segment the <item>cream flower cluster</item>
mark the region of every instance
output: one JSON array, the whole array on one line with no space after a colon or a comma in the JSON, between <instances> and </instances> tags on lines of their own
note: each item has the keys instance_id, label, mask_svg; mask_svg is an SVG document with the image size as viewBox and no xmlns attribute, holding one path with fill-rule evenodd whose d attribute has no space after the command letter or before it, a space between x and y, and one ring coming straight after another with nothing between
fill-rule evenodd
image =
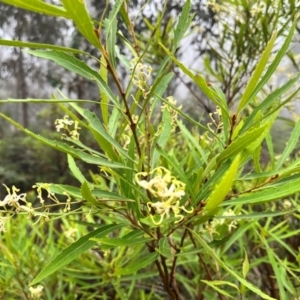
<instances>
[{"instance_id":1,"label":"cream flower cluster","mask_svg":"<svg viewBox=\"0 0 300 300\"><path fill-rule=\"evenodd\" d=\"M222 215L224 218L225 216L224 220L223 218L218 218L220 219L214 218L211 222L210 221L208 226L206 226L206 231L210 233L211 235L215 233L219 234L218 233L218 227L223 225L224 224L228 227L228 231L230 232L234 229L237 228L238 222L238 220L236 219L229 221L231 220L225 219L229 216L236 216L235 212L231 209L227 210L229 211L225 211Z\"/></svg>"},{"instance_id":2,"label":"cream flower cluster","mask_svg":"<svg viewBox=\"0 0 300 300\"><path fill-rule=\"evenodd\" d=\"M136 86L145 93L146 93L147 87L148 89L147 83L151 76L152 71L152 67L144 64L141 62L140 58L136 58L131 61L132 68L131 66L132 73L133 72L131 76L132 78L133 84Z\"/></svg>"},{"instance_id":3,"label":"cream flower cluster","mask_svg":"<svg viewBox=\"0 0 300 300\"><path fill-rule=\"evenodd\" d=\"M5 184L3 184L5 187L8 194L7 195L4 199L5 200L0 200L0 206L6 206L6 205L14 207L18 210L16 211L24 211L33 213L33 209L31 208L30 203L27 203L26 198L26 193L16 194L21 190L17 189L14 185L12 188L12 192ZM20 204L19 201L21 201L28 204L27 205L27 206Z\"/></svg>"},{"instance_id":4,"label":"cream flower cluster","mask_svg":"<svg viewBox=\"0 0 300 300\"><path fill-rule=\"evenodd\" d=\"M40 299L42 295L44 287L40 285L36 286L35 288L33 287L29 287L29 289L32 299Z\"/></svg>"},{"instance_id":5,"label":"cream flower cluster","mask_svg":"<svg viewBox=\"0 0 300 300\"><path fill-rule=\"evenodd\" d=\"M67 115L65 115L63 119L56 119L55 122L57 132L59 132L63 129L64 130L68 133L70 137L76 140L79 140L79 134L78 130L81 129L78 125L79 125L78 121L69 120L69 116ZM72 126L73 124L74 126L73 130L70 129L69 126Z\"/></svg>"},{"instance_id":6,"label":"cream flower cluster","mask_svg":"<svg viewBox=\"0 0 300 300\"><path fill-rule=\"evenodd\" d=\"M55 193L50 190L51 186L51 184L45 183L36 183L36 185L33 185L33 189L34 187L37 191L37 197L42 205L43 207L45 201L43 197L42 192L44 189L47 193L47 198L52 200L53 201L58 204L61 204L59 200L57 198L55 194ZM67 212L71 210L71 199L70 195L66 192L63 193L67 198L65 205L64 212Z\"/></svg>"},{"instance_id":7,"label":"cream flower cluster","mask_svg":"<svg viewBox=\"0 0 300 300\"><path fill-rule=\"evenodd\" d=\"M160 219L157 223L154 219L153 215L150 215L152 220L155 225L160 225L165 217L170 218L170 212L173 211L175 218L179 218L175 223L180 222L184 217L181 213L182 210L188 213L192 213L194 209L188 210L183 206L180 206L180 200L185 194L185 184L178 180L173 176L172 176L170 171L163 167L159 167L154 169L150 173L145 172L141 172L136 174L135 179L138 184L142 187L150 192L157 201L153 202L148 202L147 205L149 210L154 209L159 216L160 214ZM149 181L142 178L150 177Z\"/></svg>"},{"instance_id":8,"label":"cream flower cluster","mask_svg":"<svg viewBox=\"0 0 300 300\"><path fill-rule=\"evenodd\" d=\"M9 189L5 184L3 184L5 187L7 192L7 196L3 199L5 200L0 200L0 207L3 206L3 207L10 206L16 208L16 212L18 212L22 211L26 212L30 215L34 215L34 211L32 207L31 208L31 204L26 201L26 193L17 194L20 190L13 186L11 191L10 187ZM6 231L5 227L5 223L6 223L8 219L7 217L2 217L0 214L0 231L4 232ZM26 205L21 204L20 201L25 203Z\"/></svg>"}]
</instances>

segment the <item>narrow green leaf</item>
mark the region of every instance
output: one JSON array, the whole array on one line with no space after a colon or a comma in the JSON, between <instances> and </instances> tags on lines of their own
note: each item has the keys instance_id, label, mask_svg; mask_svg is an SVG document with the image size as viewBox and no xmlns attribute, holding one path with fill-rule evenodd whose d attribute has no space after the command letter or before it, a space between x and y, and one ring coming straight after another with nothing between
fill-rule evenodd
<instances>
[{"instance_id":1,"label":"narrow green leaf","mask_svg":"<svg viewBox=\"0 0 300 300\"><path fill-rule=\"evenodd\" d=\"M219 219L238 220L246 219L250 220L257 219L273 217L291 214L292 213L296 211L296 208L291 209L278 211L271 211L257 212L245 214L241 214L232 216L216 216L213 218Z\"/></svg>"},{"instance_id":2,"label":"narrow green leaf","mask_svg":"<svg viewBox=\"0 0 300 300\"><path fill-rule=\"evenodd\" d=\"M105 225L82 237L78 240L65 249L48 264L34 279L30 284L31 286L34 285L50 275L51 274L68 264L79 256L84 252L94 246L95 242L90 240L93 237L100 238L105 236L117 229L125 225L123 224L113 224L109 225Z\"/></svg>"},{"instance_id":3,"label":"narrow green leaf","mask_svg":"<svg viewBox=\"0 0 300 300\"><path fill-rule=\"evenodd\" d=\"M60 151L71 155L76 158L80 159L85 162L90 164L94 164L102 166L104 166L112 168L128 168L128 167L120 163L107 160L95 155L91 155L87 153L77 149L75 149L67 144L63 143L59 141L51 140L38 135L30 134L32 136L34 135L36 139L45 144L55 149ZM26 130L26 133L29 134L29 130Z\"/></svg>"},{"instance_id":4,"label":"narrow green leaf","mask_svg":"<svg viewBox=\"0 0 300 300\"><path fill-rule=\"evenodd\" d=\"M120 118L123 117L123 116L120 110L115 107L113 107L112 111L111 111L109 119L108 130L109 134L113 137L115 137L120 123L119 122Z\"/></svg>"},{"instance_id":5,"label":"narrow green leaf","mask_svg":"<svg viewBox=\"0 0 300 300\"><path fill-rule=\"evenodd\" d=\"M132 274L143 268L144 268L152 263L157 259L159 255L157 252L152 252L154 253L150 253L146 256L141 258L136 261L132 262L127 266L124 268L118 270L113 274L116 276L123 275Z\"/></svg>"},{"instance_id":6,"label":"narrow green leaf","mask_svg":"<svg viewBox=\"0 0 300 300\"><path fill-rule=\"evenodd\" d=\"M116 70L117 65L116 64L116 50L115 52L116 42L117 24L117 19L114 19L112 23L111 30L108 35L107 40L107 51L109 55L109 59L112 66L113 70Z\"/></svg>"},{"instance_id":7,"label":"narrow green leaf","mask_svg":"<svg viewBox=\"0 0 300 300\"><path fill-rule=\"evenodd\" d=\"M107 20L104 21L104 24L106 32L106 37L107 51L109 55L110 62L114 70L116 67L115 48L116 44L117 24L117 15L123 3L123 0L116 0L112 10L110 12Z\"/></svg>"},{"instance_id":8,"label":"narrow green leaf","mask_svg":"<svg viewBox=\"0 0 300 300\"><path fill-rule=\"evenodd\" d=\"M289 230L289 225L285 225L286 221L283 221L282 224L284 224L282 227L280 222L279 224L278 222L275 227L279 225L281 232L284 234L280 234L278 229L274 228L274 227L269 230L263 231L268 235L269 241L276 241L280 246L281 244L282 249L286 249L294 258L296 258L298 253L296 249L292 248L292 246L291 246L286 243L286 239L288 238L295 237L295 238L299 235L300 231L299 229L295 230ZM274 257L279 261L280 261L279 257ZM298 281L300 284L300 277ZM298 208L293 209L296 211L297 209Z\"/></svg>"},{"instance_id":9,"label":"narrow green leaf","mask_svg":"<svg viewBox=\"0 0 300 300\"><path fill-rule=\"evenodd\" d=\"M74 103L68 104L81 115L84 119L88 121L88 125L85 123L72 112L64 106L60 106L73 120L77 120L81 126L87 128L93 135L99 146L105 153L104 157L107 157L113 161L117 161L119 159L115 150L112 146L112 144L113 139L110 136L106 131L100 121L96 115L88 110L84 109L78 105ZM95 154L97 154L93 151L88 151ZM121 151L125 151L120 147ZM127 156L125 152L123 156ZM118 144L116 141L114 143Z\"/></svg>"},{"instance_id":10,"label":"narrow green leaf","mask_svg":"<svg viewBox=\"0 0 300 300\"><path fill-rule=\"evenodd\" d=\"M256 86L252 93L250 97L251 99L257 95L257 94L267 82L273 74L284 56L289 48L289 46L291 42L294 35L295 27L297 22L297 18L296 17L291 28L286 38L284 43L280 46L280 50L277 53L275 58L268 68L264 76L263 77Z\"/></svg>"},{"instance_id":11,"label":"narrow green leaf","mask_svg":"<svg viewBox=\"0 0 300 300\"><path fill-rule=\"evenodd\" d=\"M199 190L195 198L195 202L193 202L193 205L195 205L199 203L200 201L208 198L208 194L213 186L217 184L221 179L230 166L232 161L228 160L227 161L221 164L221 165L208 180L208 181L203 184ZM201 185L201 181L197 184Z\"/></svg>"},{"instance_id":12,"label":"narrow green leaf","mask_svg":"<svg viewBox=\"0 0 300 300\"><path fill-rule=\"evenodd\" d=\"M109 14L108 19L106 21L105 28L107 33L106 36L108 36L111 29L114 25L113 24L114 20L118 19L117 18L117 14L118 14L123 3L123 0L116 0L112 9Z\"/></svg>"},{"instance_id":13,"label":"narrow green leaf","mask_svg":"<svg viewBox=\"0 0 300 300\"><path fill-rule=\"evenodd\" d=\"M61 7L55 5L49 4L43 1L37 0L1 0L1 2L21 8L27 10L43 14L53 16L69 18L69 16L66 10Z\"/></svg>"},{"instance_id":14,"label":"narrow green leaf","mask_svg":"<svg viewBox=\"0 0 300 300\"><path fill-rule=\"evenodd\" d=\"M215 92L218 97L219 101L223 104L220 106L224 108L221 110L223 125L223 130L226 143L229 139L229 136L231 123L231 119L229 116L230 114L227 102L225 95L221 89L216 86L211 86L210 88Z\"/></svg>"},{"instance_id":15,"label":"narrow green leaf","mask_svg":"<svg viewBox=\"0 0 300 300\"><path fill-rule=\"evenodd\" d=\"M300 134L300 120L298 120L292 132L284 150L277 163L275 167L275 170L281 169L280 168L287 159L293 150L294 150L298 143Z\"/></svg>"},{"instance_id":16,"label":"narrow green leaf","mask_svg":"<svg viewBox=\"0 0 300 300\"><path fill-rule=\"evenodd\" d=\"M246 118L243 126L242 131L248 130L246 129L250 127L250 126L252 122L259 113L264 111L269 108L273 105L274 101L276 101L287 91L293 86L297 83L300 77L300 73L298 73L295 77L291 79L286 83L284 85L277 89L266 97L266 99L261 102L253 111L250 116ZM263 118L259 119L262 120L262 119Z\"/></svg>"},{"instance_id":17,"label":"narrow green leaf","mask_svg":"<svg viewBox=\"0 0 300 300\"><path fill-rule=\"evenodd\" d=\"M122 195L117 194L112 192L104 191L105 190L94 189L92 192L92 193L95 197L99 198L99 200L103 201L107 200L112 201L120 201L131 202L135 202L135 200L127 198Z\"/></svg>"},{"instance_id":18,"label":"narrow green leaf","mask_svg":"<svg viewBox=\"0 0 300 300\"><path fill-rule=\"evenodd\" d=\"M241 160L241 164L242 164L246 163L256 149L260 146L264 139L270 131L271 127L275 121L278 115L279 111L279 110L271 114L266 118L264 120L263 126L259 127L262 122L259 122L251 128L256 129L265 127L262 132L261 131L258 135L249 145L242 153ZM251 131L251 129L248 130Z\"/></svg>"},{"instance_id":19,"label":"narrow green leaf","mask_svg":"<svg viewBox=\"0 0 300 300\"><path fill-rule=\"evenodd\" d=\"M292 161L289 166L281 169L277 171L264 172L260 173L253 173L240 178L237 178L237 180L249 180L265 178L269 178L274 176L278 177L279 175L281 179L289 175L294 174L299 174L300 172L300 159L296 159L293 163Z\"/></svg>"},{"instance_id":20,"label":"narrow green leaf","mask_svg":"<svg viewBox=\"0 0 300 300\"><path fill-rule=\"evenodd\" d=\"M249 130L243 134L239 135L228 147L219 154L217 158L217 162L219 163L237 154L248 147L258 139L266 134L269 129L270 125L271 124L267 123L259 127Z\"/></svg>"},{"instance_id":21,"label":"narrow green leaf","mask_svg":"<svg viewBox=\"0 0 300 300\"><path fill-rule=\"evenodd\" d=\"M89 186L89 185L86 180L82 182L81 191L82 198L93 205L99 205L99 203L96 199L92 194L92 192Z\"/></svg>"},{"instance_id":22,"label":"narrow green leaf","mask_svg":"<svg viewBox=\"0 0 300 300\"><path fill-rule=\"evenodd\" d=\"M262 145L259 145L253 152L252 154L254 166L256 172L258 173L262 171L261 167L260 162L261 155Z\"/></svg>"},{"instance_id":23,"label":"narrow green leaf","mask_svg":"<svg viewBox=\"0 0 300 300\"><path fill-rule=\"evenodd\" d=\"M242 267L243 278L244 277L245 279L249 271L250 267L250 266L247 253L245 249L244 248L245 255Z\"/></svg>"},{"instance_id":24,"label":"narrow green leaf","mask_svg":"<svg viewBox=\"0 0 300 300\"><path fill-rule=\"evenodd\" d=\"M132 137L131 135L128 149L128 153L132 160L127 160L127 164L126 164L130 169L126 170L125 169L123 173L125 179L126 177L126 181L124 180L121 181L122 185L121 187L122 191L122 194L132 199L136 199L135 203L133 204L129 203L128 206L129 209L135 211L137 218L141 218L140 205L140 197L137 197L137 195L131 187L130 183L134 182L134 161L136 153L135 150L135 145L136 147L135 141L133 135Z\"/></svg>"},{"instance_id":25,"label":"narrow green leaf","mask_svg":"<svg viewBox=\"0 0 300 300\"><path fill-rule=\"evenodd\" d=\"M185 33L189 27L191 23L194 16L195 15L189 15L191 7L191 5L190 0L186 0L184 6L183 6L181 14L180 14L178 22L174 30L174 41L172 49L172 52L175 52L179 45Z\"/></svg>"},{"instance_id":26,"label":"narrow green leaf","mask_svg":"<svg viewBox=\"0 0 300 300\"><path fill-rule=\"evenodd\" d=\"M115 97L113 93L109 87L101 77L98 72L89 67L85 62L76 58L72 55L63 52L55 51L30 50L29 50L25 52L33 55L39 57L52 60L61 66L69 70L70 71L80 75L90 80L95 80L99 86L100 89L105 93L107 97L114 101L115 101Z\"/></svg>"},{"instance_id":27,"label":"narrow green leaf","mask_svg":"<svg viewBox=\"0 0 300 300\"><path fill-rule=\"evenodd\" d=\"M98 204L102 201L109 201L128 202L135 202L135 200L126 198L126 197L120 195L112 192L100 190L101 189L95 189L91 191L94 198L97 198L97 204ZM53 191L56 195L57 194L65 195L66 193L72 197L76 199L82 199L82 190L77 187L71 186L69 185L51 184L49 188L52 193Z\"/></svg>"},{"instance_id":28,"label":"narrow green leaf","mask_svg":"<svg viewBox=\"0 0 300 300\"><path fill-rule=\"evenodd\" d=\"M69 154L67 155L68 159L68 162L69 168L71 171L74 177L81 183L82 183L86 180L84 176L76 164L76 163L73 157Z\"/></svg>"},{"instance_id":29,"label":"narrow green leaf","mask_svg":"<svg viewBox=\"0 0 300 300\"><path fill-rule=\"evenodd\" d=\"M135 230L121 238L92 238L92 240L101 243L99 244L111 245L109 246L119 247L130 246L128 247L134 246L138 244L145 244L148 242L153 240L153 238L151 237L144 237L144 231L140 230Z\"/></svg>"},{"instance_id":30,"label":"narrow green leaf","mask_svg":"<svg viewBox=\"0 0 300 300\"><path fill-rule=\"evenodd\" d=\"M59 142L61 141L51 140L46 138L42 136L38 135L23 127L21 125L5 115L5 114L0 113L0 116L9 122L28 135L53 148L62 152L72 155L73 157L81 159L81 160L91 164L94 164L102 166L106 166L112 168L128 168L128 167L122 164L117 162L109 161L98 156L89 154L83 151L76 149L65 143Z\"/></svg>"},{"instance_id":31,"label":"narrow green leaf","mask_svg":"<svg viewBox=\"0 0 300 300\"><path fill-rule=\"evenodd\" d=\"M82 196L79 188L77 187L72 186L68 185L52 184L49 186L49 190L54 193L60 195L66 195L66 194L73 198L78 199L82 199Z\"/></svg>"},{"instance_id":32,"label":"narrow green leaf","mask_svg":"<svg viewBox=\"0 0 300 300\"><path fill-rule=\"evenodd\" d=\"M211 193L210 197L208 199L205 206L205 211L212 211L218 207L219 205L225 198L231 189L239 166L240 159L240 155L238 155L233 161L229 168L225 173L218 184L216 184L216 185Z\"/></svg>"},{"instance_id":33,"label":"narrow green leaf","mask_svg":"<svg viewBox=\"0 0 300 300\"><path fill-rule=\"evenodd\" d=\"M232 287L233 287L239 291L238 287L234 284L226 281L216 281L218 280L210 281L206 280L202 280L200 281L211 287L215 290L221 294L226 295L224 296L228 297L227 299L231 298L232 299L236 299L236 298L232 296L223 289L219 288L218 289L218 285L228 285Z\"/></svg>"},{"instance_id":34,"label":"narrow green leaf","mask_svg":"<svg viewBox=\"0 0 300 300\"><path fill-rule=\"evenodd\" d=\"M240 132L240 131L244 124L244 122L242 119L237 126L235 128L232 135L232 140L236 139L236 138Z\"/></svg>"},{"instance_id":35,"label":"narrow green leaf","mask_svg":"<svg viewBox=\"0 0 300 300\"><path fill-rule=\"evenodd\" d=\"M227 201L222 203L222 206L235 205L265 203L275 200L279 199L283 199L286 197L294 194L300 192L300 178L295 180L290 180L283 184L268 188L263 189L258 191L252 191L251 193L242 195L241 196Z\"/></svg>"},{"instance_id":36,"label":"narrow green leaf","mask_svg":"<svg viewBox=\"0 0 300 300\"><path fill-rule=\"evenodd\" d=\"M128 15L127 6L125 3L123 6L122 4L120 11L120 15L122 19L122 20L126 26L127 29L130 25L131 20L130 19Z\"/></svg>"},{"instance_id":37,"label":"narrow green leaf","mask_svg":"<svg viewBox=\"0 0 300 300\"><path fill-rule=\"evenodd\" d=\"M82 114L86 119L89 123L89 127L91 128L101 135L107 142L110 146L110 151L114 151L111 146L115 146L114 147L118 152L122 154L123 157L126 157L131 160L131 159L127 153L117 141L113 138L110 135L103 126L100 121L96 114L86 109L84 109Z\"/></svg>"},{"instance_id":38,"label":"narrow green leaf","mask_svg":"<svg viewBox=\"0 0 300 300\"><path fill-rule=\"evenodd\" d=\"M12 40L0 39L0 45L16 47L24 48L23 47L29 48L40 49L48 49L66 52L71 53L73 53L87 55L89 54L85 52L84 51L72 48L65 47L61 46L58 46L50 44L46 44L29 42L24 42L16 40Z\"/></svg>"},{"instance_id":39,"label":"narrow green leaf","mask_svg":"<svg viewBox=\"0 0 300 300\"><path fill-rule=\"evenodd\" d=\"M195 237L196 239L205 250L209 256L211 256L218 264L221 267L242 284L250 290L252 291L263 299L272 300L276 300L276 299L269 296L264 293L259 289L256 287L251 283L243 278L236 272L223 262L215 252L212 248L210 248L208 244L194 231L188 228L187 228Z\"/></svg>"},{"instance_id":40,"label":"narrow green leaf","mask_svg":"<svg viewBox=\"0 0 300 300\"><path fill-rule=\"evenodd\" d=\"M83 0L61 0L62 3L67 12L68 16L73 20L76 26L82 35L92 44L97 48L99 48L100 44L99 40L95 34L93 24L89 14L86 8L85 1Z\"/></svg>"},{"instance_id":41,"label":"narrow green leaf","mask_svg":"<svg viewBox=\"0 0 300 300\"><path fill-rule=\"evenodd\" d=\"M108 127L109 115L108 111L109 107L108 104L109 104L107 95L100 89L101 103L100 101L101 111L104 127L105 125L107 129ZM100 75L104 82L107 84L108 80L108 75L107 64L106 60L104 56L101 56Z\"/></svg>"},{"instance_id":42,"label":"narrow green leaf","mask_svg":"<svg viewBox=\"0 0 300 300\"><path fill-rule=\"evenodd\" d=\"M173 256L171 250L171 249L168 238L166 237L164 237L159 240L159 248L157 250L160 254L167 258L172 258Z\"/></svg>"},{"instance_id":43,"label":"narrow green leaf","mask_svg":"<svg viewBox=\"0 0 300 300\"><path fill-rule=\"evenodd\" d=\"M259 61L248 83L241 99L238 106L237 112L240 113L252 99L251 95L259 80L261 75L263 72L268 61L275 41L277 36L275 32L270 40Z\"/></svg>"},{"instance_id":44,"label":"narrow green leaf","mask_svg":"<svg viewBox=\"0 0 300 300\"><path fill-rule=\"evenodd\" d=\"M0 101L3 103L45 103L53 103L57 104L62 103L89 103L96 104L100 103L98 101L90 100L72 99L67 99L69 98L63 99L32 99L34 98L20 99L9 98L6 100L1 99Z\"/></svg>"},{"instance_id":45,"label":"narrow green leaf","mask_svg":"<svg viewBox=\"0 0 300 300\"><path fill-rule=\"evenodd\" d=\"M274 170L275 166L275 155L273 146L272 137L271 133L269 132L266 136L265 140L266 142L267 148L268 150L271 163L271 169Z\"/></svg>"},{"instance_id":46,"label":"narrow green leaf","mask_svg":"<svg viewBox=\"0 0 300 300\"><path fill-rule=\"evenodd\" d=\"M159 76L155 79L155 87L153 93L156 97L153 99L155 100L150 102L151 108L151 113L150 117L154 114L156 113L157 102L162 96L166 91L169 86L169 84L173 78L174 77L174 73L168 73L167 75L163 75ZM151 89L152 91L152 86Z\"/></svg>"},{"instance_id":47,"label":"narrow green leaf","mask_svg":"<svg viewBox=\"0 0 300 300\"><path fill-rule=\"evenodd\" d=\"M11 250L12 249L10 249L3 244L5 243L0 243L0 246L1 256L3 255L5 259L7 259L10 263L13 268L15 267L18 262L17 259L17 257L15 257ZM1 263L1 266L3 266L3 263Z\"/></svg>"}]
</instances>

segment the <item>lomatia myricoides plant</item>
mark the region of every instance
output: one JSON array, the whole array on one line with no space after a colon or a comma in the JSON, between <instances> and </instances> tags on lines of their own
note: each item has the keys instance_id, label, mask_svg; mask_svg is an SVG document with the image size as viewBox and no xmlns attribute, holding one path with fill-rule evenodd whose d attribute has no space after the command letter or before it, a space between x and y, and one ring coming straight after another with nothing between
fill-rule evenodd
<instances>
[{"instance_id":1,"label":"lomatia myricoides plant","mask_svg":"<svg viewBox=\"0 0 300 300\"><path fill-rule=\"evenodd\" d=\"M18 187L6 187L7 195L0 202L1 209L0 230L5 232L5 223L16 214L27 214L35 226L55 218L76 218L80 222L88 220L94 229L70 245L44 267L37 276L30 275L31 286L40 282L90 249L105 252L101 260L112 285L130 274L137 285L143 280L139 275L149 272L148 290L155 291L155 299L197 299L225 298L229 295L244 297L258 296L264 299L275 299L260 285L255 282L248 258L252 249L243 248L232 261L228 257L233 250L242 246L241 239L254 235L258 249L262 248L271 258L270 244L272 240L269 235L261 235L262 223L252 221L297 213L297 203L288 197L300 191L298 159L285 168L283 164L294 148L287 146L279 159L263 166L260 162L261 143L266 140L270 146L270 130L282 106L282 102L277 100L300 78L298 74L255 106L254 100L272 75L289 46L295 27L293 23L281 49L269 66L267 63L276 38L275 33L269 42L234 111L229 110L224 94L217 86L208 84L202 75L193 73L176 58L175 54L191 23L190 2L186 1L175 27L170 48L164 47L164 41L158 41L166 56L158 70L144 62L161 18L154 26L148 45L141 45L135 33L125 1L115 1L112 10L98 22L92 21L83 1L62 0L62 7L36 1L37 7L33 8L23 1L10 3L23 8L72 19L80 33L99 51L99 58L77 49L18 42L14 46L47 49L25 51L34 56L51 60L71 71L95 82L99 86L100 100L91 102L99 105L99 114L86 109L87 100L70 99L61 91L57 91L49 102L58 104L62 112L54 123L63 140L51 140L26 129L4 114L0 115L33 138L66 154L71 173L79 181L77 186L49 183L38 183L34 185L37 201L31 203L23 191L20 195ZM191 79L216 108L215 114L211 114L212 123L202 124L184 112L184 104L179 104L166 90L173 76L171 69L172 64ZM291 278L278 286L278 295L292 295L299 270L294 270ZM98 166L98 172L86 174L81 169L81 163ZM121 54L115 42L119 38L128 48L128 58ZM298 121L287 145L295 145L295 139L299 137ZM275 204L275 200L288 198L290 206L282 212L280 204ZM128 78L121 78L118 72L121 65L128 68ZM40 286L30 288L32 295L41 295L44 289ZM85 58L91 59L99 64L99 70L89 67ZM119 20L127 29L126 35L117 29ZM85 140L93 139L97 147L91 147ZM252 166L248 175L243 171L246 164ZM274 204L274 211L268 209L269 203ZM274 254L278 262L284 262ZM279 274L276 268L274 276ZM285 283L289 288L287 293Z\"/></svg>"}]
</instances>

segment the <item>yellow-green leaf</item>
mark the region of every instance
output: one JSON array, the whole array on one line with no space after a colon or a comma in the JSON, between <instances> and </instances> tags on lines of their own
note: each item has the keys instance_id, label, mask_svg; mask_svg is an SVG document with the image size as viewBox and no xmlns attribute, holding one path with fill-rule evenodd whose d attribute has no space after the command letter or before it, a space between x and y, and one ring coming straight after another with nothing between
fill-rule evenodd
<instances>
[{"instance_id":1,"label":"yellow-green leaf","mask_svg":"<svg viewBox=\"0 0 300 300\"><path fill-rule=\"evenodd\" d=\"M269 130L270 125L271 124L267 123L259 127L249 130L243 134L237 137L226 149L221 152L217 158L217 162L219 163L237 154L242 151L248 147L263 135L267 134L266 133L266 130Z\"/></svg>"},{"instance_id":2,"label":"yellow-green leaf","mask_svg":"<svg viewBox=\"0 0 300 300\"><path fill-rule=\"evenodd\" d=\"M60 46L55 46L57 45L39 43L27 42L23 42L18 40L14 40L0 39L0 45L8 46L19 47L24 48L24 47L28 48L41 49L49 49L71 53L83 54L87 54L87 53L81 50Z\"/></svg>"},{"instance_id":3,"label":"yellow-green leaf","mask_svg":"<svg viewBox=\"0 0 300 300\"><path fill-rule=\"evenodd\" d=\"M44 1L36 0L1 0L1 2L21 8L27 10L43 14L54 16L58 16L68 18L70 17L64 8L54 5L45 3Z\"/></svg>"},{"instance_id":4,"label":"yellow-green leaf","mask_svg":"<svg viewBox=\"0 0 300 300\"><path fill-rule=\"evenodd\" d=\"M82 183L81 190L81 194L83 199L90 203L94 205L99 205L99 203L96 199L92 194L92 192L86 180Z\"/></svg>"},{"instance_id":5,"label":"yellow-green leaf","mask_svg":"<svg viewBox=\"0 0 300 300\"><path fill-rule=\"evenodd\" d=\"M108 125L108 106L109 100L106 94L100 89L101 102L100 102L102 117L104 125L105 126L107 127ZM108 74L107 67L107 63L103 55L101 58L100 75L100 76L107 85Z\"/></svg>"},{"instance_id":6,"label":"yellow-green leaf","mask_svg":"<svg viewBox=\"0 0 300 300\"><path fill-rule=\"evenodd\" d=\"M202 280L200 281L211 287L215 290L219 292L221 294L225 295L227 297L226 299L232 298L230 299L234 299L236 298L232 296L226 291L222 288L218 288L218 285L223 285L221 286L228 285L235 288L238 292L239 291L238 287L234 284L230 282L226 281L221 281L217 280L211 281L206 280Z\"/></svg>"},{"instance_id":7,"label":"yellow-green leaf","mask_svg":"<svg viewBox=\"0 0 300 300\"><path fill-rule=\"evenodd\" d=\"M241 99L238 106L238 113L240 113L250 101L252 99L251 95L259 80L263 72L268 61L277 35L274 33L269 42L261 57L261 58L257 65L251 78L248 83Z\"/></svg>"},{"instance_id":8,"label":"yellow-green leaf","mask_svg":"<svg viewBox=\"0 0 300 300\"><path fill-rule=\"evenodd\" d=\"M166 237L164 237L159 240L159 248L155 250L158 252L162 255L167 258L172 258L173 255L172 254L171 249L168 238Z\"/></svg>"},{"instance_id":9,"label":"yellow-green leaf","mask_svg":"<svg viewBox=\"0 0 300 300\"><path fill-rule=\"evenodd\" d=\"M81 183L82 183L86 180L84 176L81 171L76 164L75 159L69 154L67 154L68 160L68 164L69 168L71 171L74 177Z\"/></svg>"},{"instance_id":10,"label":"yellow-green leaf","mask_svg":"<svg viewBox=\"0 0 300 300\"><path fill-rule=\"evenodd\" d=\"M243 276L245 279L249 271L250 267L249 261L248 258L246 250L245 252L245 257L243 262L242 269Z\"/></svg>"},{"instance_id":11,"label":"yellow-green leaf","mask_svg":"<svg viewBox=\"0 0 300 300\"><path fill-rule=\"evenodd\" d=\"M239 154L233 161L229 168L225 173L218 184L215 186L210 196L207 201L205 208L205 210L210 211L216 209L219 205L225 198L231 189L234 180L239 166L240 156Z\"/></svg>"},{"instance_id":12,"label":"yellow-green leaf","mask_svg":"<svg viewBox=\"0 0 300 300\"><path fill-rule=\"evenodd\" d=\"M138 244L144 244L152 240L153 240L153 238L149 236L145 237L144 235L145 235L144 231L140 230L134 230L121 238L111 238L107 237L101 238L92 238L92 240L100 243L101 244L109 245L113 247L125 247L123 246L133 247Z\"/></svg>"}]
</instances>

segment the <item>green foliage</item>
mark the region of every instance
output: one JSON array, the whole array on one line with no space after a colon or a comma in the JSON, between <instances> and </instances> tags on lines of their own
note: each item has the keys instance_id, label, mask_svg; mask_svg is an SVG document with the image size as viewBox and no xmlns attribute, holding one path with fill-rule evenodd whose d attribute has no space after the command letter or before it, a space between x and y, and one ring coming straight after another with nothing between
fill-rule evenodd
<instances>
[{"instance_id":1,"label":"green foliage","mask_svg":"<svg viewBox=\"0 0 300 300\"><path fill-rule=\"evenodd\" d=\"M135 34L125 2L117 0L106 18L104 13L95 31L84 1L61 0L63 8L38 1L9 1L14 5L30 10L35 3L34 11L55 14L71 19L81 33L97 51L97 55L86 53L85 57L92 58L102 65L96 70L72 50L50 47L46 51L38 50L26 51L34 56L50 60L72 72L97 83L101 97L97 103L100 113L91 111L77 100L70 100L61 92L50 100L59 106L61 114L54 123L64 142L37 134L21 125L1 112L0 116L37 141L67 155L68 168L78 183L68 185L55 182L35 184L37 201L29 202L29 197L15 188L6 187L7 195L1 202L0 230L5 231L5 225L12 223L4 234L4 242L0 247L3 256L7 262L0 274L4 297L12 274L16 274L16 262L22 253L13 250L18 241L12 238L16 232L14 215L27 215L37 223L51 219L67 224L60 233L51 225L46 229L61 242L59 255L54 239L49 239L48 247L52 258L43 250L38 255L46 260L43 268L35 265L17 280L24 285L15 289L16 294L22 290L28 294L30 290L27 285L43 284L45 298L54 299L58 292L51 288L54 274L59 274L58 281L62 285L66 277L61 273L69 270L67 283L75 282L76 290L66 285L58 291L62 298L68 289L87 299L142 299L148 297L152 299L214 299L235 298L290 299L299 295L299 226L300 159L291 156L299 139L299 121L295 126L287 145L279 159L274 155L270 131L283 105L278 99L298 80L298 76L275 90L259 103L256 97L273 74L288 48L294 32L296 23L291 24L282 48L268 67L268 62L276 40L274 33L266 45L235 110L230 108L230 102L219 88L211 85L200 74L196 74L176 58L176 51L191 26L190 1L186 1L174 30L172 43L167 45L162 41L155 41L167 55L156 72L143 61L148 56L148 48L140 48L141 43ZM203 125L189 116L166 91L172 76L173 63L189 77L215 107L217 116L210 115L213 124ZM115 46L117 38L124 41L132 58L129 71L131 75L125 80L119 73L118 64L129 59L121 56ZM260 163L261 145L265 139L269 148L270 162ZM77 231L76 242L62 240L70 228L69 218L75 222L73 229ZM18 249L28 250L39 230L31 229L34 234L31 238L23 237ZM132 37L125 41L120 20ZM29 266L25 259L29 254L24 252L24 269ZM22 99L27 103L43 100ZM37 296L31 288L31 298ZM283 104L292 100L290 95ZM36 48L47 48L42 44ZM86 135L93 141L87 142ZM247 6L243 0L240 6Z\"/></svg>"}]
</instances>

